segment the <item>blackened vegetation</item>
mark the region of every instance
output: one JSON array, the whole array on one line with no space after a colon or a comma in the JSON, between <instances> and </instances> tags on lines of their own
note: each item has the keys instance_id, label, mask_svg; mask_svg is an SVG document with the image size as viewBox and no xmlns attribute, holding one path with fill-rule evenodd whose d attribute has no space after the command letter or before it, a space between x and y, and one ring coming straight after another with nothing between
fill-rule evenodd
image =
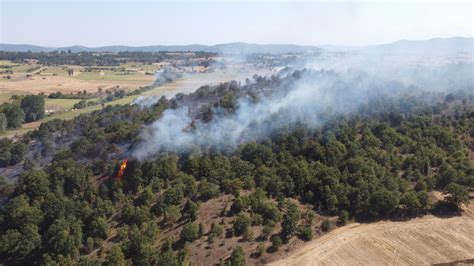
<instances>
[{"instance_id":1,"label":"blackened vegetation","mask_svg":"<svg viewBox=\"0 0 474 266\"><path fill-rule=\"evenodd\" d=\"M238 236L245 242L273 243L268 252L273 252L296 236L309 241L313 236L312 212L302 212L295 202L307 204L320 215L339 216L338 224L343 226L350 218L362 221L389 218L411 217L429 212L433 207L429 194L433 190L446 191L445 206L455 209L468 202L468 189L474 185L474 168L469 155L473 150L474 114L472 93L434 94L430 96L438 101L429 102L409 94L389 99L377 98L350 115L328 114L321 127L311 128L302 123L289 127L283 126L263 140L243 142L237 149L225 153L213 152L212 148L184 154L167 153L146 161L129 160L121 183L114 180L122 156L127 158L128 146L138 143L143 126L157 120L165 109L188 106L195 120L211 120L216 105L229 112L235 111L237 99L246 96L256 101L276 88L283 89L295 79L301 78L301 71L287 77L257 78L245 86L235 82L225 83L215 87L203 87L189 95L180 95L169 101L164 98L151 107L129 106L109 106L100 111L80 116L72 121L51 120L25 136L22 143L30 143L30 153L24 164L25 169L14 188L2 183L1 190L6 199L0 210L0 259L7 264L86 263L103 262L108 265L122 265L126 259L137 265L178 265L189 260L188 243L207 236L210 245L218 238ZM199 215L199 204L224 194L232 194L233 202L222 210L222 217L233 217L234 221L231 227L215 223L209 230L194 222ZM170 227L183 225L180 239L163 239L160 231ZM230 255L230 262L242 262L251 255L238 248ZM319 229L323 233L333 226L332 220L326 218ZM259 245L253 256L260 256L265 252L264 245ZM254 236L253 227L263 226L262 234ZM281 230L275 230L279 223Z\"/></svg>"}]
</instances>

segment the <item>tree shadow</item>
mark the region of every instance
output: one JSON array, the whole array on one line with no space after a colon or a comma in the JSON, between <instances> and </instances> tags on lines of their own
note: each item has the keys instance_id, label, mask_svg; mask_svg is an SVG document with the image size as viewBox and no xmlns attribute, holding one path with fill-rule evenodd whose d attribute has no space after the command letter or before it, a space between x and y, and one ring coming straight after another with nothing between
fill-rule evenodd
<instances>
[{"instance_id":1,"label":"tree shadow","mask_svg":"<svg viewBox=\"0 0 474 266\"><path fill-rule=\"evenodd\" d=\"M433 211L432 209L431 214L439 218L450 218L460 216L462 215L462 210L460 209L456 206L450 203L439 201L441 202L437 202L433 207Z\"/></svg>"},{"instance_id":2,"label":"tree shadow","mask_svg":"<svg viewBox=\"0 0 474 266\"><path fill-rule=\"evenodd\" d=\"M267 253L273 253L278 251L278 249L272 245L273 246L269 246L266 250Z\"/></svg>"}]
</instances>

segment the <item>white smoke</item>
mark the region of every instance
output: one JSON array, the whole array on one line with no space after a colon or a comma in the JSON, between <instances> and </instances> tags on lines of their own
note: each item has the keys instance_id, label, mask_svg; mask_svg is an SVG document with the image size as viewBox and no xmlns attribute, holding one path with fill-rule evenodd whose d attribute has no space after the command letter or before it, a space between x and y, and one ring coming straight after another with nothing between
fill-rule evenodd
<instances>
[{"instance_id":1,"label":"white smoke","mask_svg":"<svg viewBox=\"0 0 474 266\"><path fill-rule=\"evenodd\" d=\"M308 127L315 127L321 123L317 116L321 113L332 109L338 112L346 112L354 110L361 102L365 101L369 90L376 88L376 84L370 83L356 75L350 78L350 82L335 74L326 74L319 72L322 77L315 79L302 79L291 85L288 92L275 92L270 96L266 97L255 103L245 98L239 100L234 114L224 114L222 109L214 109L215 116L213 120L208 123L197 123L191 128L192 119L189 117L187 108L172 109L166 110L161 118L145 128L141 136L142 141L134 151L134 156L140 159L165 151L182 152L188 151L194 147L232 147L243 141L251 139L259 139L268 135L283 123L290 125L303 119Z\"/></svg>"},{"instance_id":2,"label":"white smoke","mask_svg":"<svg viewBox=\"0 0 474 266\"><path fill-rule=\"evenodd\" d=\"M432 67L429 62L425 65L410 65L405 62L395 65L385 62L377 66L373 60L364 61L374 63L368 67L363 67L363 60L359 60L357 64L346 63L338 72L321 70L303 72L301 79L293 79L290 85L286 82L283 88L264 88L273 92L263 97L256 103L244 97L238 100L235 112L231 114L219 108L213 110L214 116L210 122L206 123L192 120L186 107L165 111L160 119L145 128L140 136L142 140L134 150L133 155L139 159L144 159L162 152L188 152L197 147L204 148L223 149L232 148L244 141L264 138L285 124L291 127L293 123L301 122L310 127L316 127L323 123L325 114L345 114L353 112L376 97L390 97L399 96L407 92L429 92L452 91L459 89L470 91L474 91L473 77L472 72L474 64L470 63L454 64L444 64L440 66ZM362 70L354 70L354 66ZM321 61L319 67L325 63Z\"/></svg>"}]
</instances>

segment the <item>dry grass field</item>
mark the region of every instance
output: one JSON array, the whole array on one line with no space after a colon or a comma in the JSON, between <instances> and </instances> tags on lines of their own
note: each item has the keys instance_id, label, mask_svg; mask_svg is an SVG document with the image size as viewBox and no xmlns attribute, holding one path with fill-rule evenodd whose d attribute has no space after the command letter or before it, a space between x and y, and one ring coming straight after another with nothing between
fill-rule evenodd
<instances>
[{"instance_id":1,"label":"dry grass field","mask_svg":"<svg viewBox=\"0 0 474 266\"><path fill-rule=\"evenodd\" d=\"M186 74L183 78L179 79L174 82L165 84L161 86L145 92L141 95L146 96L161 96L163 95L169 98L173 97L176 93L190 93L202 86L207 85L217 85L221 83L233 80L243 82L247 78L252 79L253 74L264 75L271 74L271 71L253 68L249 68L244 70L240 69L234 69L230 68L226 70L207 73Z\"/></svg>"},{"instance_id":2,"label":"dry grass field","mask_svg":"<svg viewBox=\"0 0 474 266\"><path fill-rule=\"evenodd\" d=\"M42 67L40 73L26 77L27 73L14 72L11 79L0 78L0 103L9 101L12 95L19 95L43 93L47 95L59 91L66 93L74 93L82 91L95 92L100 88L104 89L117 86L127 89L133 89L153 83L155 78L153 75L146 75L145 72L155 70L162 66L158 64L147 65L127 63L120 67L133 71L128 74L118 71L107 70L90 72L81 72L82 67L76 66L66 66L74 69L74 75L69 77L63 67ZM181 78L171 83L165 84L142 93L143 96L164 96L171 98L178 93L189 93L204 85L213 85L232 80L243 81L247 78L251 78L256 73L262 75L269 74L269 70L264 70L252 68L244 69L235 69L231 68L226 70L207 73L186 74ZM100 105L91 106L78 110L71 111L73 105L80 101L76 99L51 99L47 98L45 102L45 109L55 111L43 119L37 122L23 124L21 128L0 133L0 137L14 137L25 133L30 130L36 129L43 122L54 119L71 119L81 114L101 109ZM123 98L106 103L106 105L129 104L138 96L128 96ZM23 71L37 66L28 65L15 66ZM7 65L13 63L3 60L0 65Z\"/></svg>"},{"instance_id":3,"label":"dry grass field","mask_svg":"<svg viewBox=\"0 0 474 266\"><path fill-rule=\"evenodd\" d=\"M366 224L354 223L337 229L321 237L310 242L298 249L281 256L281 260L269 264L274 266L283 265L425 265L437 263L443 263L474 259L474 199L465 211L462 216L443 218L430 215L423 217L401 222L388 221Z\"/></svg>"},{"instance_id":4,"label":"dry grass field","mask_svg":"<svg viewBox=\"0 0 474 266\"><path fill-rule=\"evenodd\" d=\"M18 95L43 93L48 94L60 91L64 93L74 93L85 90L88 92L95 92L100 88L105 89L111 87L118 86L129 89L135 89L139 87L148 85L154 81L154 76L150 75L140 75L138 74L118 76L120 75L108 75L101 78L100 74L82 73L74 77L62 76L53 76L35 75L28 77L9 80L4 79L0 79L0 101L7 101L12 95L16 94Z\"/></svg>"},{"instance_id":5,"label":"dry grass field","mask_svg":"<svg viewBox=\"0 0 474 266\"><path fill-rule=\"evenodd\" d=\"M80 91L95 92L100 88L105 89L112 87L119 86L123 88L132 90L142 86L150 85L155 79L153 75L146 75L145 72L152 72L160 67L152 64L145 67L136 64L134 68L128 68L128 72L106 70L100 71L84 72L84 68L79 66L66 66L48 67L35 64L14 64L8 61L1 61L0 66L13 66L10 68L0 68L0 71L11 70L14 74L0 74L0 102L8 101L12 95L36 94L41 93L48 94L60 91L64 93L76 93ZM66 70L70 68L74 69L74 75L68 76ZM125 65L121 67L129 67Z\"/></svg>"}]
</instances>

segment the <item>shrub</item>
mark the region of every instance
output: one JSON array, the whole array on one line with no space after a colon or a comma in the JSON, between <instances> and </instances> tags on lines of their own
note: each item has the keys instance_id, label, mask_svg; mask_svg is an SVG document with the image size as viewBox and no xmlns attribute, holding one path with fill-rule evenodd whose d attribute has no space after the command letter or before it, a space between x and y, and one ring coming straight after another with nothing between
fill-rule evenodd
<instances>
[{"instance_id":1,"label":"shrub","mask_svg":"<svg viewBox=\"0 0 474 266\"><path fill-rule=\"evenodd\" d=\"M198 238L198 226L195 224L191 223L187 223L183 228L180 234L180 236L181 240L185 241L192 242Z\"/></svg>"},{"instance_id":2,"label":"shrub","mask_svg":"<svg viewBox=\"0 0 474 266\"><path fill-rule=\"evenodd\" d=\"M281 236L276 235L272 235L272 238L271 236L270 240L272 244L272 250L273 248L276 252L282 244L282 241L280 237Z\"/></svg>"},{"instance_id":3,"label":"shrub","mask_svg":"<svg viewBox=\"0 0 474 266\"><path fill-rule=\"evenodd\" d=\"M251 223L249 218L245 215L239 215L235 221L233 226L234 232L236 236L240 236L244 234L248 229Z\"/></svg>"},{"instance_id":4,"label":"shrub","mask_svg":"<svg viewBox=\"0 0 474 266\"><path fill-rule=\"evenodd\" d=\"M323 220L321 226L321 230L324 232L326 232L330 230L331 228L332 223L331 220L330 220L326 218L326 219Z\"/></svg>"},{"instance_id":5,"label":"shrub","mask_svg":"<svg viewBox=\"0 0 474 266\"><path fill-rule=\"evenodd\" d=\"M313 237L313 235L312 228L308 226L304 226L299 229L299 236L302 240L307 241L311 240Z\"/></svg>"}]
</instances>

